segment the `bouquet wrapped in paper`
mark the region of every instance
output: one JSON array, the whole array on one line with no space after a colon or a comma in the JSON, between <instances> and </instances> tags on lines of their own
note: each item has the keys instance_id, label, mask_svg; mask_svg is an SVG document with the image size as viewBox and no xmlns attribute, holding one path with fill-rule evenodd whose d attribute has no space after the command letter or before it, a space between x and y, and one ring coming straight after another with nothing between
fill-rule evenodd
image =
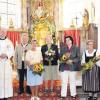
<instances>
[{"instance_id":1,"label":"bouquet wrapped in paper","mask_svg":"<svg viewBox=\"0 0 100 100\"><path fill-rule=\"evenodd\" d=\"M31 69L33 72L33 74L37 74L41 76L44 70L43 64L41 63L38 63L31 65Z\"/></svg>"},{"instance_id":2,"label":"bouquet wrapped in paper","mask_svg":"<svg viewBox=\"0 0 100 100\"><path fill-rule=\"evenodd\" d=\"M100 55L95 57L94 58L89 60L90 61L82 65L82 72L84 72L92 69L98 60L100 60Z\"/></svg>"}]
</instances>

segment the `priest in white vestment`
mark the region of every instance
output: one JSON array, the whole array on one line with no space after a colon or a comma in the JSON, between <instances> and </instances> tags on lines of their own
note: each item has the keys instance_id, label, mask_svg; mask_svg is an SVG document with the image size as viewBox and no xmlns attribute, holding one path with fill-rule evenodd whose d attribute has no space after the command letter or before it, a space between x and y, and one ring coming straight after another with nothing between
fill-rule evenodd
<instances>
[{"instance_id":1,"label":"priest in white vestment","mask_svg":"<svg viewBox=\"0 0 100 100\"><path fill-rule=\"evenodd\" d=\"M13 91L12 76L12 68L10 60L11 56L12 58L14 53L14 48L12 43L6 36L7 31L5 29L1 28L0 29L0 99L2 99L6 100L8 98L13 96Z\"/></svg>"}]
</instances>

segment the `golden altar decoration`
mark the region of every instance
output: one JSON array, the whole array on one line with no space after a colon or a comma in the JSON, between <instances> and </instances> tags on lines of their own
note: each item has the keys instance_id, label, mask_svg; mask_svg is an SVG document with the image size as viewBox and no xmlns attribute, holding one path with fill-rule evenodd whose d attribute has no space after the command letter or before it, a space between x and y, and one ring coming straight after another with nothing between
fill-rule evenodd
<instances>
[{"instance_id":1,"label":"golden altar decoration","mask_svg":"<svg viewBox=\"0 0 100 100\"><path fill-rule=\"evenodd\" d=\"M56 30L55 27L54 19L53 16L52 11L49 5L50 3L52 6L51 0L46 0L48 1L44 0L37 0L39 1L34 2L36 1L33 2L34 6L34 8L31 13L33 14L31 14L32 18L32 29L31 27L32 31L31 36L36 38L39 46L43 45L44 43L45 45L45 39L48 33L49 34L54 34Z\"/></svg>"},{"instance_id":2,"label":"golden altar decoration","mask_svg":"<svg viewBox=\"0 0 100 100\"><path fill-rule=\"evenodd\" d=\"M83 26L85 29L86 31L88 29L89 23L89 13L87 9L84 9L84 13L83 20Z\"/></svg>"}]
</instances>

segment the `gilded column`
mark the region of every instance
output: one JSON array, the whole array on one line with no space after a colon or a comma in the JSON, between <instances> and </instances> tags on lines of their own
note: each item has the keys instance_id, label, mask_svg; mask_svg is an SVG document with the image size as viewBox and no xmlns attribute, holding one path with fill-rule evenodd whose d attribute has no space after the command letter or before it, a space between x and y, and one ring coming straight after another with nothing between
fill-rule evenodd
<instances>
[{"instance_id":1,"label":"gilded column","mask_svg":"<svg viewBox=\"0 0 100 100\"><path fill-rule=\"evenodd\" d=\"M64 0L59 0L59 23L58 30L62 30L63 28L63 6Z\"/></svg>"},{"instance_id":2,"label":"gilded column","mask_svg":"<svg viewBox=\"0 0 100 100\"><path fill-rule=\"evenodd\" d=\"M27 0L22 0L22 13L21 18L22 16L22 21L21 28L22 26L22 31L27 31L28 30L27 25L27 8L26 10L27 6Z\"/></svg>"}]
</instances>

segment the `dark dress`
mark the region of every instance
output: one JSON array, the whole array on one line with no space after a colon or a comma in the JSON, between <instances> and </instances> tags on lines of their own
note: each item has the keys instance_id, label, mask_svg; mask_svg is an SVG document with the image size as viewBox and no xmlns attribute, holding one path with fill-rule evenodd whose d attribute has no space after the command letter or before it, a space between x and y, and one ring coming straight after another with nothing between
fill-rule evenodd
<instances>
[{"instance_id":1,"label":"dark dress","mask_svg":"<svg viewBox=\"0 0 100 100\"><path fill-rule=\"evenodd\" d=\"M82 77L83 81L82 82L83 90L86 92L99 92L100 91L99 84L99 67L97 65L93 65L95 66L90 70L89 70L84 73L83 73ZM93 56L87 56L85 52L85 62L87 62L91 59L96 56L96 52L95 51Z\"/></svg>"}]
</instances>

